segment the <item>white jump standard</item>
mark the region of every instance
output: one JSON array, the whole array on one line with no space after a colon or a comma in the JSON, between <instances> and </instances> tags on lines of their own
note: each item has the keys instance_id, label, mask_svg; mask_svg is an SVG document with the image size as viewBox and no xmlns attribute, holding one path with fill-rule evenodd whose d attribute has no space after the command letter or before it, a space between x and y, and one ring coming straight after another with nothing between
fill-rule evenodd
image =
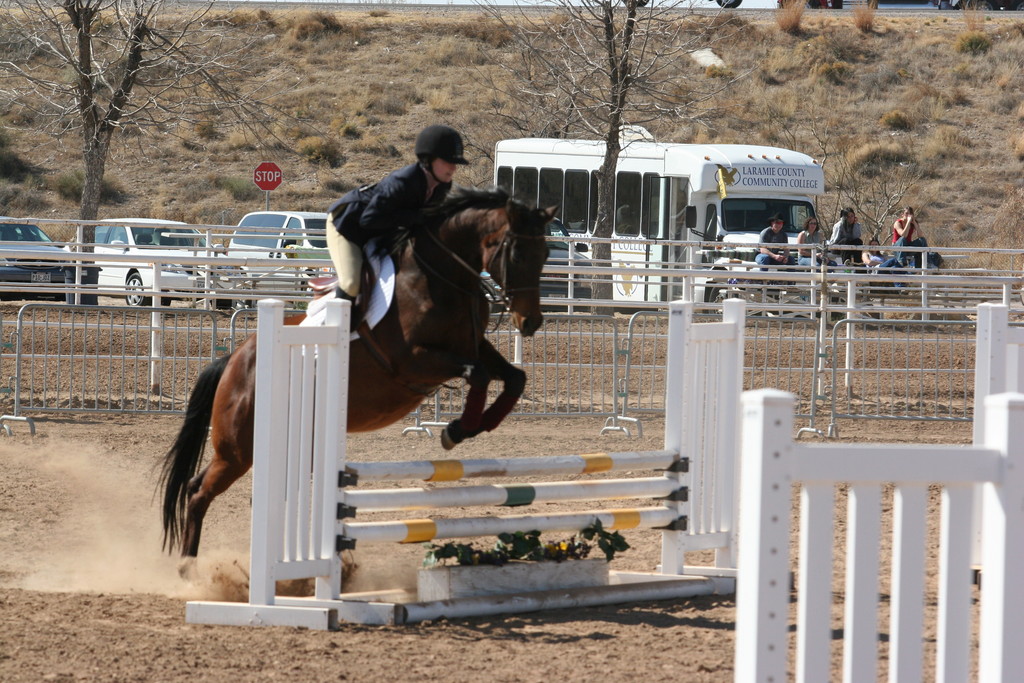
<instances>
[{"instance_id":1,"label":"white jump standard","mask_svg":"<svg viewBox=\"0 0 1024 683\"><path fill-rule=\"evenodd\" d=\"M332 301L324 327L284 326L282 302L262 301L259 306L252 543L249 603L188 602L185 619L190 623L297 626L327 630L343 622L383 624L685 597L733 591L735 583L735 416L739 414L743 347L743 302L726 302L723 322L693 325L691 304L673 304L670 311L664 450L543 457L368 463L347 463L344 430L348 383L348 303ZM369 593L342 593L341 550L373 543L410 543L449 538L492 536L505 531L579 531L599 519L606 529L663 528L661 563L656 573L608 572L607 584L544 591L543 579L514 593L424 601L399 589ZM356 521L358 514L374 511L406 512L477 505L519 507L550 501L617 501L650 500L651 506L547 514ZM533 483L463 485L433 489L358 490L358 483L389 480L452 481L481 477L598 473L617 470L650 471L648 477ZM276 580L316 578L315 596L296 598L275 595ZM685 551L716 549L715 567L684 567Z\"/></svg>"}]
</instances>

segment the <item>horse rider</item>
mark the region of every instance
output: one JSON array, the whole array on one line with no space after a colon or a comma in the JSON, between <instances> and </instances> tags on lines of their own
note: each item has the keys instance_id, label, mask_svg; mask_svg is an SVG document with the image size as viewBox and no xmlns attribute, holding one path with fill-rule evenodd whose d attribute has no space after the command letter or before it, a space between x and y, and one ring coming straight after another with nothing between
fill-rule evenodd
<instances>
[{"instance_id":1,"label":"horse rider","mask_svg":"<svg viewBox=\"0 0 1024 683\"><path fill-rule=\"evenodd\" d=\"M415 143L417 162L396 170L377 183L350 191L330 206L328 213L333 229L327 228L327 244L338 278L338 292L341 297L354 302L359 293L363 248L370 239L391 233L401 227L412 229L423 224L422 208L442 203L452 186L452 180L457 167L468 163L463 155L463 141L456 129L443 125L431 125L420 131Z\"/></svg>"}]
</instances>

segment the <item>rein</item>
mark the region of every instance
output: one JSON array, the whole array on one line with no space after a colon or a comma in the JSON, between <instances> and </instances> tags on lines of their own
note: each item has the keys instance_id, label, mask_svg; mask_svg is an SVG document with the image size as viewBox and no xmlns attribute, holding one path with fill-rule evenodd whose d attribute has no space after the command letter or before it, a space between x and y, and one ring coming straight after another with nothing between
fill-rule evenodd
<instances>
[{"instance_id":1,"label":"rein","mask_svg":"<svg viewBox=\"0 0 1024 683\"><path fill-rule=\"evenodd\" d=\"M489 262L483 265L483 272L478 272L460 256L440 240L439 236L430 231L426 231L430 238L464 270L478 280L480 288L492 301L500 302L506 311L509 309L509 303L505 295L517 292L539 290L539 285L535 287L505 288L504 282L499 283L491 279L489 272L491 263L502 254L503 261L501 271L503 275L502 279L507 280L509 259L511 258L511 248L515 241L521 239L536 239L545 240L544 236L523 235L515 232L508 231ZM450 286L467 294L471 294L470 290L462 287L444 276L418 256L416 256L418 263L436 277Z\"/></svg>"}]
</instances>

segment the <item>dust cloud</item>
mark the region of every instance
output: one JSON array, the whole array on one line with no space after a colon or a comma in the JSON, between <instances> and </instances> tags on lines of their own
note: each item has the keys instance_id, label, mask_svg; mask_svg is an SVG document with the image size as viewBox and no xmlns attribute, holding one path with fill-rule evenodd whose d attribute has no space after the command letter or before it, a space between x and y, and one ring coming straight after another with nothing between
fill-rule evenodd
<instances>
[{"instance_id":1,"label":"dust cloud","mask_svg":"<svg viewBox=\"0 0 1024 683\"><path fill-rule=\"evenodd\" d=\"M8 492L0 514L0 522L10 515L0 538L4 548L2 577L12 577L16 587L32 590L67 592L141 593L199 599L236 600L245 598L248 580L248 556L241 552L211 551L196 567L197 580L185 581L179 574L179 558L161 553L161 534L158 502L153 496L156 477L152 462L139 461L132 469L105 467L109 461L100 445L23 439L20 443L0 442L0 468L17 468L18 491Z\"/></svg>"}]
</instances>

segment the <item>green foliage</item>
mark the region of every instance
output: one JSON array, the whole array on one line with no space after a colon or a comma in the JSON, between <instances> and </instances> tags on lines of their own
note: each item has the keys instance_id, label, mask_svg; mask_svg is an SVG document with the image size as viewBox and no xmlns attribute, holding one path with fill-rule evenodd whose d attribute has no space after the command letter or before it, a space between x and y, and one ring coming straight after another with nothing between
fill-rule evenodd
<instances>
[{"instance_id":1,"label":"green foliage","mask_svg":"<svg viewBox=\"0 0 1024 683\"><path fill-rule=\"evenodd\" d=\"M310 136L300 139L296 144L298 153L309 161L315 163L326 163L332 167L339 165L342 158L341 151L334 139L317 136Z\"/></svg>"},{"instance_id":2,"label":"green foliage","mask_svg":"<svg viewBox=\"0 0 1024 683\"><path fill-rule=\"evenodd\" d=\"M954 46L957 52L964 54L977 55L988 53L992 46L992 40L986 33L982 31L973 30L964 32L957 37Z\"/></svg>"},{"instance_id":3,"label":"green foliage","mask_svg":"<svg viewBox=\"0 0 1024 683\"><path fill-rule=\"evenodd\" d=\"M623 537L617 532L609 532L604 530L600 520L595 520L594 524L581 531L583 538L589 541L596 538L600 549L605 553L606 560L611 561L616 552L622 552L626 550L630 547Z\"/></svg>"},{"instance_id":4,"label":"green foliage","mask_svg":"<svg viewBox=\"0 0 1024 683\"><path fill-rule=\"evenodd\" d=\"M452 543L428 545L424 565L429 566L441 564L450 559L460 566L503 565L513 560L530 561L561 561L587 558L595 541L607 561L611 561L616 553L626 551L630 546L618 532L607 532L598 519L592 525L582 530L571 539L556 542L542 543L538 530L500 534L493 548L481 549L472 544Z\"/></svg>"},{"instance_id":5,"label":"green foliage","mask_svg":"<svg viewBox=\"0 0 1024 683\"><path fill-rule=\"evenodd\" d=\"M62 199L77 202L81 200L84 183L84 171L77 170L61 174L52 180L52 187ZM100 203L116 203L123 200L123 189L115 182L106 177L101 181Z\"/></svg>"},{"instance_id":6,"label":"green foliage","mask_svg":"<svg viewBox=\"0 0 1024 683\"><path fill-rule=\"evenodd\" d=\"M235 201L248 201L258 198L261 192L251 179L226 176L217 176L212 179L215 186L229 194Z\"/></svg>"}]
</instances>

